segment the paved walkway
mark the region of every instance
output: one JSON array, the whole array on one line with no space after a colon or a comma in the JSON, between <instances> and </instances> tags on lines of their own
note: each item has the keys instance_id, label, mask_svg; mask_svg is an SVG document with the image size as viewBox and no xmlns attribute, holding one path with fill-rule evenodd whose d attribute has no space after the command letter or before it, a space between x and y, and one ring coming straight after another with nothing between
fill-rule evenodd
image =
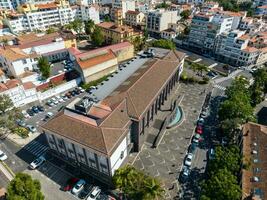
<instances>
[{"instance_id":1,"label":"paved walkway","mask_svg":"<svg viewBox=\"0 0 267 200\"><path fill-rule=\"evenodd\" d=\"M182 124L176 128L170 130L166 130L157 148L153 149L149 143L145 143L142 147L142 150L136 155L132 155L129 161L132 164L137 168L143 170L151 175L160 179L163 183L166 190L166 195L164 199L172 199L176 196L179 189L179 185L177 181L177 178L181 169L184 158L186 152L192 136L194 132L195 121L197 120L201 107L204 101L205 97L204 89L206 89L207 85L188 84L188 85L181 83L180 88L172 94L177 97L182 96L180 105L184 112L184 120ZM162 120L163 114L159 114L156 118L160 117L162 118L157 120ZM166 102L165 105L167 108L170 102Z\"/></svg>"},{"instance_id":2,"label":"paved walkway","mask_svg":"<svg viewBox=\"0 0 267 200\"><path fill-rule=\"evenodd\" d=\"M8 171L4 165L4 163L2 162L0 162L0 171L2 171L2 172L6 177L10 182L13 178L13 175Z\"/></svg>"}]
</instances>

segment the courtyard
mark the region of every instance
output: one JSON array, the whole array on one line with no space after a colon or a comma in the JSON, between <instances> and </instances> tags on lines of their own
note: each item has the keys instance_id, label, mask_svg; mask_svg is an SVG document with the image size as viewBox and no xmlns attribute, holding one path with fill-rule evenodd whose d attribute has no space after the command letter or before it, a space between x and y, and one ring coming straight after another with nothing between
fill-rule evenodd
<instances>
[{"instance_id":1,"label":"courtyard","mask_svg":"<svg viewBox=\"0 0 267 200\"><path fill-rule=\"evenodd\" d=\"M157 116L153 123L154 123L150 128L146 130L147 139L143 145L140 152L137 154L130 156L129 163L139 169L144 171L152 176L157 177L163 182L166 192L165 199L172 199L177 196L178 193L181 188L177 180L183 164L184 158L187 152L187 149L191 141L191 138L195 130L195 124L208 91L208 85L188 84L180 83L177 88L172 94L173 97L166 101L161 111ZM152 136L157 132L156 127L159 127L159 121L163 121L166 115L170 114L169 107L170 109L171 99L178 99L177 103L182 107L184 113L184 117L182 122L179 126L164 130L161 136L160 136L157 148L152 148ZM199 149L194 158L192 164L192 169L204 169L206 164L206 152L201 149Z\"/></svg>"}]
</instances>

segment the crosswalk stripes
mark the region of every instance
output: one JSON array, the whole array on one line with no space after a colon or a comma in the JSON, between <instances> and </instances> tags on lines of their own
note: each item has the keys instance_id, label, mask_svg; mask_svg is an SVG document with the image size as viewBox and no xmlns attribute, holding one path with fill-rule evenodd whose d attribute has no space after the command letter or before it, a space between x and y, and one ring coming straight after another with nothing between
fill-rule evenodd
<instances>
[{"instance_id":1,"label":"crosswalk stripes","mask_svg":"<svg viewBox=\"0 0 267 200\"><path fill-rule=\"evenodd\" d=\"M220 85L216 84L215 86L214 84L214 87L224 91L225 89L226 91L226 88Z\"/></svg>"},{"instance_id":2,"label":"crosswalk stripes","mask_svg":"<svg viewBox=\"0 0 267 200\"><path fill-rule=\"evenodd\" d=\"M46 146L38 142L33 140L34 141L32 141L25 146L24 146L23 150L24 149L34 155L38 157L44 154L45 154L45 153L48 149L49 147Z\"/></svg>"}]
</instances>

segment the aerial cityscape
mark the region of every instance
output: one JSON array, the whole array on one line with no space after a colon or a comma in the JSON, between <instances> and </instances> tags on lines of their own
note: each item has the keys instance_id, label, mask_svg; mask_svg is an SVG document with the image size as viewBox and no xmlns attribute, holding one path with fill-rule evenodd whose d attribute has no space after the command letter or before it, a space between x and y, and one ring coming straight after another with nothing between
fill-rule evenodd
<instances>
[{"instance_id":1,"label":"aerial cityscape","mask_svg":"<svg viewBox=\"0 0 267 200\"><path fill-rule=\"evenodd\" d=\"M267 0L77 0L0 0L0 200L210 200L267 200L267 17Z\"/></svg>"}]
</instances>

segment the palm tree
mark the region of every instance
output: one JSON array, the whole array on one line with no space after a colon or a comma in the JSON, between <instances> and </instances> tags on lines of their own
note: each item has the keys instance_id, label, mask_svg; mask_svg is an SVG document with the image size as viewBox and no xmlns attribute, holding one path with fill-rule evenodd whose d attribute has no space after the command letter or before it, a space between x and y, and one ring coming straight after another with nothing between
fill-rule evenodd
<instances>
[{"instance_id":1,"label":"palm tree","mask_svg":"<svg viewBox=\"0 0 267 200\"><path fill-rule=\"evenodd\" d=\"M146 186L142 189L144 190L144 194L143 199L146 200L158 199L162 197L163 196L165 191L161 186L160 182L156 179L151 177L147 177L144 182L144 186Z\"/></svg>"}]
</instances>

